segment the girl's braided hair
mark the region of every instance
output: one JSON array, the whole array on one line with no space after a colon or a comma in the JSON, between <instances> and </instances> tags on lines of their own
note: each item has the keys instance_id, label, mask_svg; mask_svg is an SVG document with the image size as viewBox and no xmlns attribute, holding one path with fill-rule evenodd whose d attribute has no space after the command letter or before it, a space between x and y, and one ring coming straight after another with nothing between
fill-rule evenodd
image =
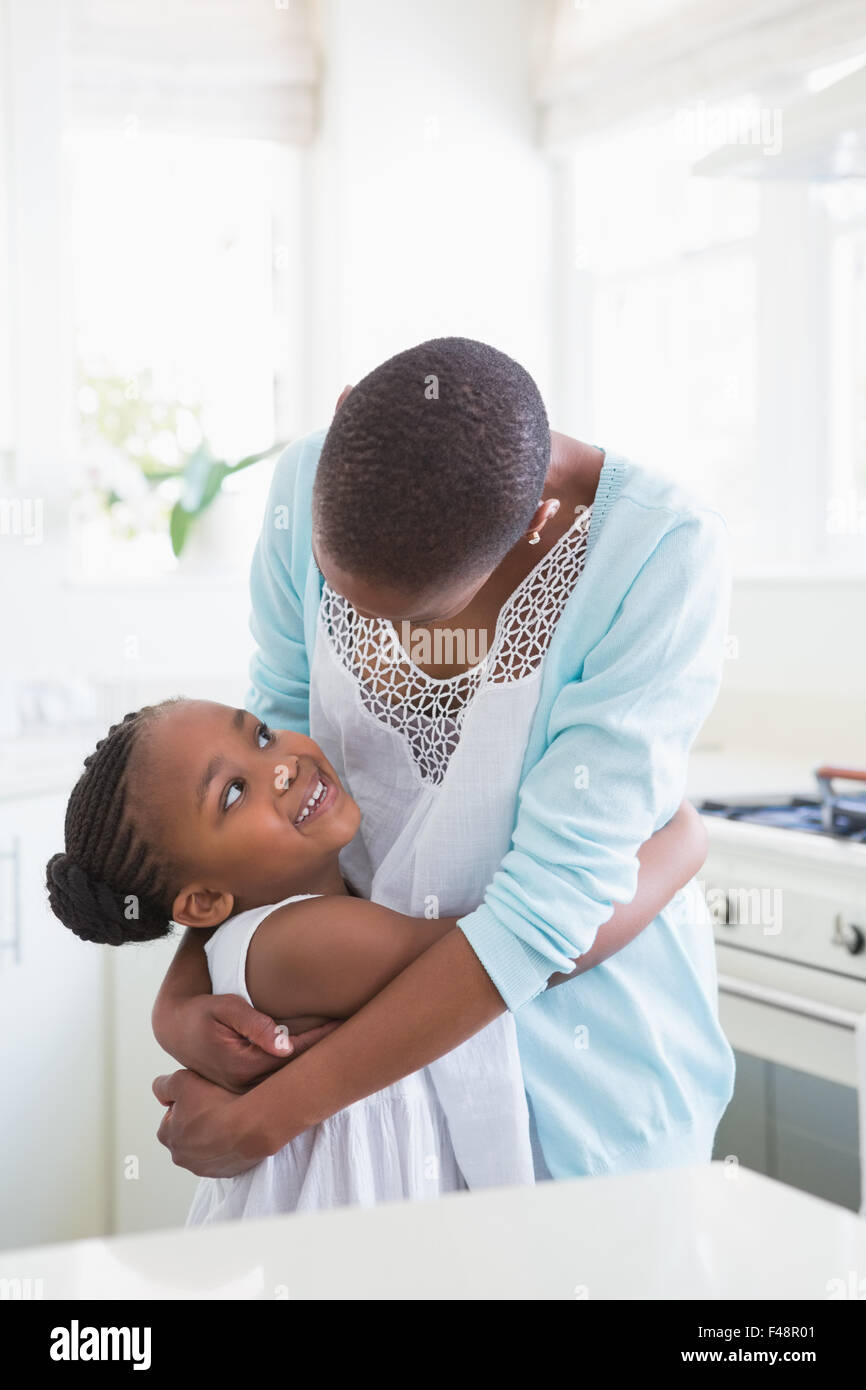
<instances>
[{"instance_id":1,"label":"girl's braided hair","mask_svg":"<svg viewBox=\"0 0 866 1390\"><path fill-rule=\"evenodd\" d=\"M54 855L47 864L46 876L50 907L61 922L83 940L113 945L157 939L170 934L173 897L169 883L170 869L161 860L151 840L129 812L129 771L131 756L145 728L176 701L166 701L128 714L112 728L85 760L83 772L69 798L65 821L65 851Z\"/></svg>"}]
</instances>

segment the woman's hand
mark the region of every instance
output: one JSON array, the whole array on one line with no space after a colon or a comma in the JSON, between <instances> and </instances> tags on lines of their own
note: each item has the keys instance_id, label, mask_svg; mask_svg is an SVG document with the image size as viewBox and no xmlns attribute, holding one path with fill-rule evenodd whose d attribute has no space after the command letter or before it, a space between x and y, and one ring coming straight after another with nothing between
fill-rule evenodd
<instances>
[{"instance_id":1,"label":"woman's hand","mask_svg":"<svg viewBox=\"0 0 866 1390\"><path fill-rule=\"evenodd\" d=\"M290 1034L291 1020L278 1025L267 1015L255 1009L238 995L204 995L178 1000L173 1004L170 1025L171 1047L166 1049L189 1069L219 1087L237 1093L246 1091L318 1041L339 1025L340 1019L314 1027L307 1026L311 1020L296 1020L306 1031Z\"/></svg>"},{"instance_id":2,"label":"woman's hand","mask_svg":"<svg viewBox=\"0 0 866 1390\"><path fill-rule=\"evenodd\" d=\"M233 1095L191 1071L182 1070L170 1075L156 1077L152 1090L159 1102L167 1107L156 1137L170 1150L173 1162L202 1177L218 1178L235 1176L254 1166L268 1156L267 1143L261 1131L257 1130L245 1098Z\"/></svg>"}]
</instances>

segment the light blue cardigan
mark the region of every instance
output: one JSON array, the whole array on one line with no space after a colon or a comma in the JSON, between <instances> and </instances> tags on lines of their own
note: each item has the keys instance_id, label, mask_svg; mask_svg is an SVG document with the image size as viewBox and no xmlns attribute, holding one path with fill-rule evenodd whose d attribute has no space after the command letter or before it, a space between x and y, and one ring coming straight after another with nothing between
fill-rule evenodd
<instances>
[{"instance_id":1,"label":"light blue cardigan","mask_svg":"<svg viewBox=\"0 0 866 1390\"><path fill-rule=\"evenodd\" d=\"M708 1161L716 1127L733 1091L734 1057L717 1021L715 957L711 929L695 905L694 889L681 893L632 944L585 975L546 991L550 974L569 971L618 904L634 898L640 845L671 818L683 798L690 745L716 699L721 675L730 586L726 526L718 513L698 505L675 485L607 452L593 508L586 563L550 643L525 758L512 843L480 906L458 923L515 1018L533 1131L538 1176L564 1177ZM309 679L322 581L311 553L311 492L326 429L293 442L279 459L251 572L252 630L258 649L251 663L247 708L272 725L309 733Z\"/></svg>"}]
</instances>

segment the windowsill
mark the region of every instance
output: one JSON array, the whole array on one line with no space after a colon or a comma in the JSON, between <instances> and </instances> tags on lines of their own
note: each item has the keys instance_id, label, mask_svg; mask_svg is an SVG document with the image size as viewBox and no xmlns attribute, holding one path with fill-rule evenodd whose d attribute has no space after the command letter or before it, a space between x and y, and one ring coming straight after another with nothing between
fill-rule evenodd
<instances>
[{"instance_id":1,"label":"windowsill","mask_svg":"<svg viewBox=\"0 0 866 1390\"><path fill-rule=\"evenodd\" d=\"M246 593L250 578L246 572L228 573L215 571L198 573L180 572L150 577L90 578L67 576L62 580L62 587L66 592L104 594L124 593L158 597L175 598L182 593L234 593L241 589Z\"/></svg>"},{"instance_id":2,"label":"windowsill","mask_svg":"<svg viewBox=\"0 0 866 1390\"><path fill-rule=\"evenodd\" d=\"M734 586L745 584L755 585L796 584L806 583L820 585L866 585L866 570L861 568L852 570L811 568L807 566L779 566L750 570L735 570L733 576Z\"/></svg>"}]
</instances>

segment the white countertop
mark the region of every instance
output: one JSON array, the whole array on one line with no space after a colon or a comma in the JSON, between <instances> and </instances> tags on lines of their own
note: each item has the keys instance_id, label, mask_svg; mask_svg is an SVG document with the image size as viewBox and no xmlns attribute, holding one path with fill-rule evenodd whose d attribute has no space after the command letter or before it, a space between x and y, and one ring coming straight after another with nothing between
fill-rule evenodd
<instances>
[{"instance_id":1,"label":"white countertop","mask_svg":"<svg viewBox=\"0 0 866 1390\"><path fill-rule=\"evenodd\" d=\"M849 1212L741 1168L716 1163L705 1167L541 1184L534 1188L455 1193L431 1202L387 1204L374 1209L347 1209L52 1246L0 1254L0 1279L42 1279L41 1294L47 1299L491 1299L547 1300L604 1299L811 1299L859 1296L848 1286L866 1270L866 1223Z\"/></svg>"}]
</instances>

